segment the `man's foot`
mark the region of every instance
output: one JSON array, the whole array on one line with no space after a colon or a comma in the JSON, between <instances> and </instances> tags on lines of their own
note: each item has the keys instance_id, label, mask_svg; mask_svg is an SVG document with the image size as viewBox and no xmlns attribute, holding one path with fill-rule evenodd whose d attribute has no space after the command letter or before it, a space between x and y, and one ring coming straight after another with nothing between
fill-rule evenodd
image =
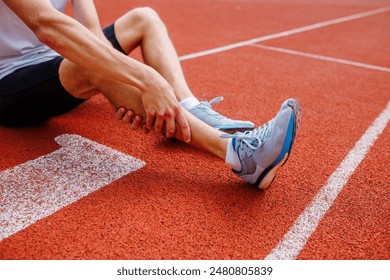
<instances>
[{"instance_id":1,"label":"man's foot","mask_svg":"<svg viewBox=\"0 0 390 280\"><path fill-rule=\"evenodd\" d=\"M278 170L287 160L290 154L298 130L300 119L300 106L297 100L289 99L284 102L275 118L264 125L256 129L242 133L239 132L233 135L225 134L220 136L224 138L231 138L228 145L232 145L236 158L240 162L241 169L237 170L233 169L232 171L247 182L257 185L261 189L267 189L272 182Z\"/></svg>"},{"instance_id":2,"label":"man's foot","mask_svg":"<svg viewBox=\"0 0 390 280\"><path fill-rule=\"evenodd\" d=\"M223 100L223 97L218 97L208 101L206 100L202 101L197 105L187 110L201 120L207 124L217 129L224 131L242 131L254 128L254 124L249 121L233 120L224 116L213 110L211 105L219 102Z\"/></svg>"}]
</instances>

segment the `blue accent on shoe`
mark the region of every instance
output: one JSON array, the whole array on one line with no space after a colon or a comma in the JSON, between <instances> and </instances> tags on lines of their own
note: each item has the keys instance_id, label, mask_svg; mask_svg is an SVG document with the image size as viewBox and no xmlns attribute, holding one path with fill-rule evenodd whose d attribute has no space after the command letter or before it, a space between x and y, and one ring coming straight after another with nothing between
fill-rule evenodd
<instances>
[{"instance_id":1,"label":"blue accent on shoe","mask_svg":"<svg viewBox=\"0 0 390 280\"><path fill-rule=\"evenodd\" d=\"M273 164L274 166L278 164L284 157L286 153L290 153L291 147L292 147L293 135L294 130L295 126L294 114L293 113L290 119L290 120L286 137L284 145L282 150L279 156L275 161Z\"/></svg>"},{"instance_id":2,"label":"blue accent on shoe","mask_svg":"<svg viewBox=\"0 0 390 280\"><path fill-rule=\"evenodd\" d=\"M259 186L262 181L268 174L273 168L279 164L281 160L283 160L287 153L288 155L283 165L285 164L289 156L292 146L294 138L293 138L295 127L295 118L293 113L290 119L288 129L283 148L277 159L267 168L264 170L257 180L255 184L255 185Z\"/></svg>"}]
</instances>

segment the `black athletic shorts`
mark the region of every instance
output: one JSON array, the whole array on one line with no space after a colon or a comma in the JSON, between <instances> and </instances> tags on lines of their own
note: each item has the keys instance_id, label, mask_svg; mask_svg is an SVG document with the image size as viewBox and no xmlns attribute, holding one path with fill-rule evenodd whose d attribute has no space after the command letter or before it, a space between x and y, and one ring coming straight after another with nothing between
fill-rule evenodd
<instances>
[{"instance_id":1,"label":"black athletic shorts","mask_svg":"<svg viewBox=\"0 0 390 280\"><path fill-rule=\"evenodd\" d=\"M20 69L8 75L0 80L0 124L8 126L24 126L36 124L54 116L60 115L69 111L84 102L85 100L76 98L69 94L63 87L59 79L58 69L64 57L58 56L52 60ZM113 24L103 30L104 34L116 49L124 53L116 38Z\"/></svg>"}]
</instances>

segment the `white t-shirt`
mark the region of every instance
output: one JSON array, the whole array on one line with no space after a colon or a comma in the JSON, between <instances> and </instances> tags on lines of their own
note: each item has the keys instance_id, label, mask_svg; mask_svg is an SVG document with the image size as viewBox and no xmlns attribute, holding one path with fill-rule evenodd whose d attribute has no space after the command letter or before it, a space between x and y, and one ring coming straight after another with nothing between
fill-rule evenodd
<instances>
[{"instance_id":1,"label":"white t-shirt","mask_svg":"<svg viewBox=\"0 0 390 280\"><path fill-rule=\"evenodd\" d=\"M40 42L34 34L16 15L2 0L0 0L0 79L16 70L30 65L34 65L51 59L59 55L47 46ZM53 7L62 12L63 12L68 0L51 0Z\"/></svg>"}]
</instances>

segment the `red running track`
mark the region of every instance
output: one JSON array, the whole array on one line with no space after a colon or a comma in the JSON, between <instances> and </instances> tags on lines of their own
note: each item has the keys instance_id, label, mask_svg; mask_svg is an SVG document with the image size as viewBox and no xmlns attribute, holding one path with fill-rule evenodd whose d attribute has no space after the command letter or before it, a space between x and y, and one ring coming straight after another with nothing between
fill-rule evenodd
<instances>
[{"instance_id":1,"label":"red running track","mask_svg":"<svg viewBox=\"0 0 390 280\"><path fill-rule=\"evenodd\" d=\"M53 138L65 134L74 134L146 162L145 166L108 184L1 240L0 259L265 259L276 247L369 127L385 111L384 129L378 136L322 219L294 257L298 259L389 259L389 191L390 173L388 169L390 139L387 125L390 84L389 76L390 64L388 53L390 35L386 28L390 23L390 10L370 15L236 48L183 61L183 68L189 83L196 95L211 98L221 95L226 99L216 107L220 112L235 118L249 119L260 125L272 118L285 98L294 97L300 100L303 110L301 127L295 147L288 163L280 172L269 191L260 191L240 180L222 162L180 143L134 131L114 120L111 105L101 97L94 98L72 112L36 127L15 129L0 127L1 143L0 174L58 150L59 146ZM102 24L108 24L128 9L141 5L153 7L166 23L180 56L316 24L390 6L390 1L350 1L342 5L335 1L264 1L145 1L116 1L114 5L106 1L96 0ZM302 54L318 55L384 68L379 70L311 57ZM37 175L37 192L43 192L49 179ZM295 50L301 54L289 54L284 50ZM277 47L279 51L262 48L265 46ZM3 187L2 199L9 199ZM18 196L24 199L23 185Z\"/></svg>"}]
</instances>

